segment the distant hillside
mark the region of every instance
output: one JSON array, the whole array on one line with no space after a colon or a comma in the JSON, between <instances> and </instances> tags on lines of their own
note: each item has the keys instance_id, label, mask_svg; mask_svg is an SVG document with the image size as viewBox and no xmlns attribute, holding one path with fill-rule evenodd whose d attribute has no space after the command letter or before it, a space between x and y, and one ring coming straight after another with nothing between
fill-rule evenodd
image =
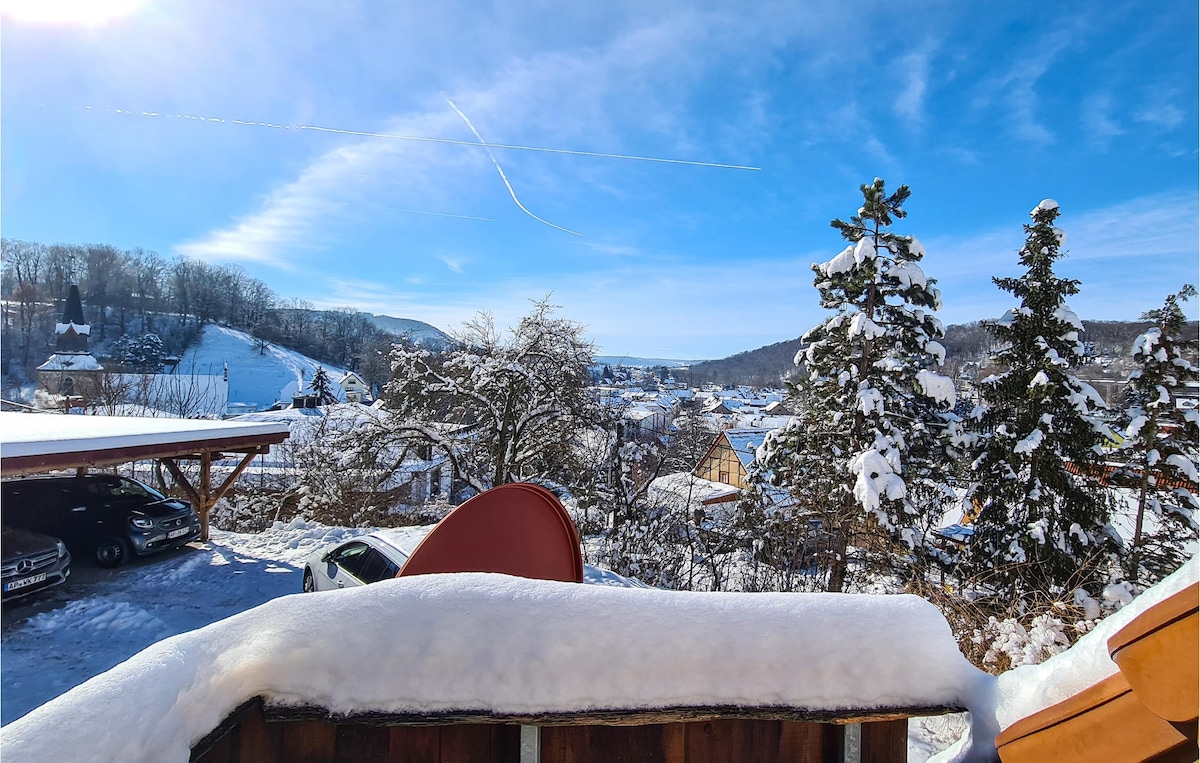
<instances>
[{"instance_id":1,"label":"distant hillside","mask_svg":"<svg viewBox=\"0 0 1200 763\"><path fill-rule=\"evenodd\" d=\"M688 366L707 361L636 357L630 356L598 355L593 358L593 365L601 366L605 365L614 366L637 367L664 367L671 369Z\"/></svg>"},{"instance_id":2,"label":"distant hillside","mask_svg":"<svg viewBox=\"0 0 1200 763\"><path fill-rule=\"evenodd\" d=\"M448 345L451 341L450 337L439 329L429 324L413 319L397 318L385 315L372 315L370 319L371 323L380 329L398 337L408 337L413 343L423 346L436 349Z\"/></svg>"},{"instance_id":3,"label":"distant hillside","mask_svg":"<svg viewBox=\"0 0 1200 763\"><path fill-rule=\"evenodd\" d=\"M775 386L796 370L793 361L802 344L800 337L736 354L726 358L698 363L675 375L693 386L708 384L744 384L762 387ZM1152 324L1144 321L1083 321L1085 332L1082 338L1093 345L1098 354L1121 357L1128 354L1133 341ZM947 361L985 360L995 348L992 339L980 321L966 324L948 326L943 344L947 351ZM1200 326L1194 321L1187 325L1185 336L1194 343L1200 335Z\"/></svg>"}]
</instances>

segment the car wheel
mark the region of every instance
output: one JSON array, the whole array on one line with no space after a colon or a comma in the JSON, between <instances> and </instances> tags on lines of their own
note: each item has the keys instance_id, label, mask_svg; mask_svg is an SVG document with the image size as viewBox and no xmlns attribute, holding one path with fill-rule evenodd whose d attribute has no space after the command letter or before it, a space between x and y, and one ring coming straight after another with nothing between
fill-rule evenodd
<instances>
[{"instance_id":1,"label":"car wheel","mask_svg":"<svg viewBox=\"0 0 1200 763\"><path fill-rule=\"evenodd\" d=\"M124 563L129 557L128 547L125 541L119 538L110 536L102 539L96 544L95 553L95 559L98 565L105 568L112 568L117 567Z\"/></svg>"},{"instance_id":2,"label":"car wheel","mask_svg":"<svg viewBox=\"0 0 1200 763\"><path fill-rule=\"evenodd\" d=\"M311 570L306 568L303 577L303 592L308 593L315 592L316 590L315 582L313 574Z\"/></svg>"}]
</instances>

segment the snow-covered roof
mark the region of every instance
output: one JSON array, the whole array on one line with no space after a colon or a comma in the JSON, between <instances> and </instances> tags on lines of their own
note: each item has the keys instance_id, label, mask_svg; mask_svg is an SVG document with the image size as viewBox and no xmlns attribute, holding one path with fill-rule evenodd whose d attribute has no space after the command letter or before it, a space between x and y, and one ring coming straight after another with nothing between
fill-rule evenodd
<instances>
[{"instance_id":1,"label":"snow-covered roof","mask_svg":"<svg viewBox=\"0 0 1200 763\"><path fill-rule=\"evenodd\" d=\"M29 459L58 454L82 454L179 443L223 442L241 438L270 437L289 431L285 425L188 419L105 416L89 416L0 412L0 431L4 432L0 445L0 460L4 460L5 474L9 473L10 459Z\"/></svg>"},{"instance_id":2,"label":"snow-covered roof","mask_svg":"<svg viewBox=\"0 0 1200 763\"><path fill-rule=\"evenodd\" d=\"M738 496L739 489L731 485L698 477L690 472L679 472L660 476L652 480L648 488L648 494L652 500L656 498L668 498L701 505L731 500Z\"/></svg>"},{"instance_id":3,"label":"snow-covered roof","mask_svg":"<svg viewBox=\"0 0 1200 763\"><path fill-rule=\"evenodd\" d=\"M92 355L85 353L60 352L52 355L42 364L37 367L37 371L102 371L103 367L99 363Z\"/></svg>"},{"instance_id":4,"label":"snow-covered roof","mask_svg":"<svg viewBox=\"0 0 1200 763\"><path fill-rule=\"evenodd\" d=\"M371 422L380 422L387 416L383 410L351 403L334 403L322 407L312 408L287 408L271 411L262 411L243 414L234 417L229 421L246 422L268 422L280 424L288 427L294 437L311 436L326 427L333 431L345 432Z\"/></svg>"},{"instance_id":5,"label":"snow-covered roof","mask_svg":"<svg viewBox=\"0 0 1200 763\"><path fill-rule=\"evenodd\" d=\"M0 748L3 758L30 762L66 760L85 750L95 760L187 761L190 748L243 702L260 695L273 705L322 707L335 714L380 713L428 715L470 713L497 716L726 707L854 712L907 708L975 705L995 682L961 656L947 622L933 605L918 597L780 593L702 593L592 586L477 573L404 577L354 589L285 596L203 628L163 640L4 727Z\"/></svg>"},{"instance_id":6,"label":"snow-covered roof","mask_svg":"<svg viewBox=\"0 0 1200 763\"><path fill-rule=\"evenodd\" d=\"M77 324L72 321L67 323L56 323L55 330L56 335L67 333L69 331L73 331L77 334L84 336L90 336L90 324Z\"/></svg>"}]
</instances>

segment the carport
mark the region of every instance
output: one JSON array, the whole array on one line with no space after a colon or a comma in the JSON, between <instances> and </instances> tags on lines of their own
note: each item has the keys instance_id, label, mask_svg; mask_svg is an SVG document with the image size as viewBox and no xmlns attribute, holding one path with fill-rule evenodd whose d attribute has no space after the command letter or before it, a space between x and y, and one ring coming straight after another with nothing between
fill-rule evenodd
<instances>
[{"instance_id":1,"label":"carport","mask_svg":"<svg viewBox=\"0 0 1200 763\"><path fill-rule=\"evenodd\" d=\"M271 445L283 442L290 435L286 424L182 419L69 415L53 413L28 413L0 412L0 476L7 477L73 469L80 470L145 460L158 460L167 468L199 513L204 541L209 538L209 512L256 456L267 452ZM218 485L213 486L211 464L229 454L243 454L238 466ZM199 461L199 475L194 485L180 466L181 461Z\"/></svg>"}]
</instances>

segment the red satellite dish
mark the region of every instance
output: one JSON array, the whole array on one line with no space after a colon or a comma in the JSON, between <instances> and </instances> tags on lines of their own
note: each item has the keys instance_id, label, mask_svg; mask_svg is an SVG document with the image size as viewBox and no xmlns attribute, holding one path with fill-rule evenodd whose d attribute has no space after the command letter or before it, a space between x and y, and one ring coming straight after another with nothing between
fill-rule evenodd
<instances>
[{"instance_id":1,"label":"red satellite dish","mask_svg":"<svg viewBox=\"0 0 1200 763\"><path fill-rule=\"evenodd\" d=\"M539 486L526 483L514 483L500 486L479 494L453 510L437 524L413 552L397 576L453 572L494 572L530 578L571 582L583 582L583 566L578 535L571 518L553 493Z\"/></svg>"}]
</instances>

